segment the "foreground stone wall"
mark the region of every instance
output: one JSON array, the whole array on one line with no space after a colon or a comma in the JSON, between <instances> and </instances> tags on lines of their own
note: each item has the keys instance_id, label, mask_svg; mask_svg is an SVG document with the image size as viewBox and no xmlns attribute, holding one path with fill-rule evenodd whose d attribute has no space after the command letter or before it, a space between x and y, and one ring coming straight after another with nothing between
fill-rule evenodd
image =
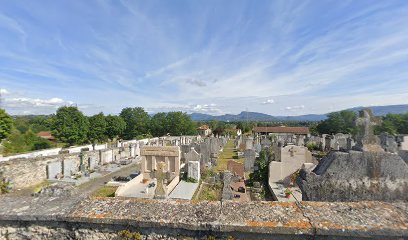
<instances>
[{"instance_id":1,"label":"foreground stone wall","mask_svg":"<svg viewBox=\"0 0 408 240\"><path fill-rule=\"evenodd\" d=\"M297 203L261 202L238 203L230 201L214 202L169 201L116 198L95 198L87 199L67 209L40 208L37 210L29 207L14 208L5 197L0 203L0 239L118 239L118 233L122 230L141 233L148 239L205 239L209 236L214 236L218 239L225 239L230 236L236 239L408 239L408 202L387 203L381 202L357 202L353 203L305 202ZM34 201L27 201L28 206Z\"/></svg>"}]
</instances>

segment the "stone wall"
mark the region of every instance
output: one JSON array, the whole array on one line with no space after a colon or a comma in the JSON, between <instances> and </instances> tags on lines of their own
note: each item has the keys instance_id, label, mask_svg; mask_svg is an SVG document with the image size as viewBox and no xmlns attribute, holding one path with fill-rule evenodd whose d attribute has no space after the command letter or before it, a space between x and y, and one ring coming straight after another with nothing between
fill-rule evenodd
<instances>
[{"instance_id":1,"label":"stone wall","mask_svg":"<svg viewBox=\"0 0 408 240\"><path fill-rule=\"evenodd\" d=\"M216 202L193 202L180 200L176 201L142 200L119 198L93 198L85 200L69 209L57 212L47 208L45 212L39 213L32 209L22 208L13 210L8 208L8 201L0 201L0 239L118 239L118 233L122 230L142 233L148 239L208 239L208 236L213 236L217 239L225 239L230 236L236 239L363 239L406 239L408 235L408 202L387 203L381 202L330 203L324 202L304 202L296 203L260 202L239 203L230 201Z\"/></svg>"},{"instance_id":2,"label":"stone wall","mask_svg":"<svg viewBox=\"0 0 408 240\"><path fill-rule=\"evenodd\" d=\"M11 180L13 184L13 188L21 188L30 186L38 184L42 182L47 179L47 164L54 162L61 162L65 160L73 160L74 162L75 168L79 170L80 160L80 153L60 154L52 156L47 156L43 157L41 156L33 158L23 158L0 162L0 173L5 177ZM89 158L94 158L96 163L101 163L101 155L100 151L107 151L105 150L90 151L84 152L85 155L84 160L84 164L87 164ZM113 158L119 160L121 157L125 157L129 156L129 148L125 148L121 151L118 147L113 150Z\"/></svg>"}]
</instances>

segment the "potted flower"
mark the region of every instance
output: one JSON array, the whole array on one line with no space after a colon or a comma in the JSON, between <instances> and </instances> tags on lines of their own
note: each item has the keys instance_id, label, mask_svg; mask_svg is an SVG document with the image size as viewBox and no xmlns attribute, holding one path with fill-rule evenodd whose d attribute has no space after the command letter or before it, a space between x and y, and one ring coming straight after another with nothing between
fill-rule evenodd
<instances>
[{"instance_id":1,"label":"potted flower","mask_svg":"<svg viewBox=\"0 0 408 240\"><path fill-rule=\"evenodd\" d=\"M288 198L289 198L292 193L292 192L290 188L286 188L284 191L285 197Z\"/></svg>"}]
</instances>

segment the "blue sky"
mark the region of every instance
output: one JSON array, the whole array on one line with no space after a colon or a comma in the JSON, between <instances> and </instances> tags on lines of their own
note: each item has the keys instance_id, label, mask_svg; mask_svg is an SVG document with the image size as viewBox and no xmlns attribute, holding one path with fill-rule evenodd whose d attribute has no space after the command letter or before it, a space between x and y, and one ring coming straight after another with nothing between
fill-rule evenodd
<instances>
[{"instance_id":1,"label":"blue sky","mask_svg":"<svg viewBox=\"0 0 408 240\"><path fill-rule=\"evenodd\" d=\"M75 1L27 1L2 1L0 11L0 86L3 100L2 107L12 114L52 114L59 106L75 104L88 115L100 112L117 114L124 107L142 106L150 112L179 110L212 114L237 113L246 110L278 115L297 115L309 113L324 113L356 106L399 104L408 104L408 0L368 1L296 1L249 1L232 0L194 1L127 1L123 0Z\"/></svg>"}]
</instances>

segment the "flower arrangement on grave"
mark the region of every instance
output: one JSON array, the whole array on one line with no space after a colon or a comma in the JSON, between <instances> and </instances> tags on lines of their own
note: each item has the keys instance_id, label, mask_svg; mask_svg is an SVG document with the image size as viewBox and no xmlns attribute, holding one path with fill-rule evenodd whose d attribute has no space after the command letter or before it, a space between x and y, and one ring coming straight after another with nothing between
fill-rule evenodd
<instances>
[{"instance_id":1,"label":"flower arrangement on grave","mask_svg":"<svg viewBox=\"0 0 408 240\"><path fill-rule=\"evenodd\" d=\"M286 199L287 198L289 198L292 193L291 189L290 188L286 188L284 191Z\"/></svg>"}]
</instances>

